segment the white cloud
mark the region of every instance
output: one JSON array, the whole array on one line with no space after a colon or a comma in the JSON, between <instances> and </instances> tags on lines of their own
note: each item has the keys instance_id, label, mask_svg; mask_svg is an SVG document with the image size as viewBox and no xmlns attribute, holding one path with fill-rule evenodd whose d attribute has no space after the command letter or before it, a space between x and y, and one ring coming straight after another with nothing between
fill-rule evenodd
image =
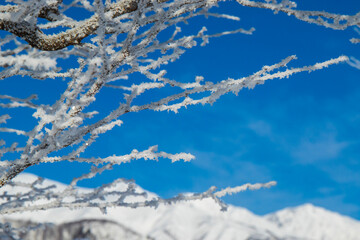
<instances>
[{"instance_id":1,"label":"white cloud","mask_svg":"<svg viewBox=\"0 0 360 240\"><path fill-rule=\"evenodd\" d=\"M264 166L245 160L241 155L241 153L229 156L218 154L205 152L201 152L191 151L196 156L196 160L192 161L191 164L193 164L207 173L206 181L212 181L217 184L221 184L225 186L236 184L251 182L251 183L264 182L274 180L268 168ZM211 176L210 178L207 176Z\"/></svg>"},{"instance_id":2,"label":"white cloud","mask_svg":"<svg viewBox=\"0 0 360 240\"><path fill-rule=\"evenodd\" d=\"M331 134L331 135L320 136L320 137L313 140L311 139L305 139L301 141L300 145L297 146L293 152L292 150L292 156L297 159L299 163L306 164L329 160L336 158L340 155L341 151L349 145L347 142L340 142L335 139L335 135Z\"/></svg>"},{"instance_id":3,"label":"white cloud","mask_svg":"<svg viewBox=\"0 0 360 240\"><path fill-rule=\"evenodd\" d=\"M337 163L335 164L330 164L332 165L327 164L321 167L321 168L324 172L328 173L331 178L338 183L351 184L360 187L360 174L357 169L353 169L349 166L343 165Z\"/></svg>"},{"instance_id":4,"label":"white cloud","mask_svg":"<svg viewBox=\"0 0 360 240\"><path fill-rule=\"evenodd\" d=\"M260 136L265 137L271 137L272 133L271 125L270 124L266 122L261 120L256 120L258 121L251 121L248 126L253 131Z\"/></svg>"}]
</instances>

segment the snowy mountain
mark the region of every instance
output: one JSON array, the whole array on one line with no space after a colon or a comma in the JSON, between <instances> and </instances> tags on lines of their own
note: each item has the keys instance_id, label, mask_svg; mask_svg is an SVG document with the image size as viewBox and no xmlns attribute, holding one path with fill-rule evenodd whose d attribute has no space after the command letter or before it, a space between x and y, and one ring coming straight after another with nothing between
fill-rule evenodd
<instances>
[{"instance_id":1,"label":"snowy mountain","mask_svg":"<svg viewBox=\"0 0 360 240\"><path fill-rule=\"evenodd\" d=\"M290 235L291 234L301 238L302 239L347 239L360 240L360 222L355 220L327 210L319 207L316 207L310 204L306 204L299 207L291 208L287 208L271 214L266 215L265 219L274 223L286 234Z\"/></svg>"},{"instance_id":2,"label":"snowy mountain","mask_svg":"<svg viewBox=\"0 0 360 240\"><path fill-rule=\"evenodd\" d=\"M52 223L32 231L26 232L21 236L25 239L55 239L126 239L133 240L137 239L182 240L202 239L211 240L273 240L278 239L285 240L333 240L360 240L360 222L333 212L308 204L293 208L289 208L264 216L258 216L243 208L232 206L225 212L221 212L219 206L209 199L208 200L188 202L167 206L161 206L157 209L147 208L130 209L126 208L117 208L109 209L108 214L104 215L97 209L90 208L73 210L65 209L55 209L51 210L8 215L0 217L1 222L11 221L13 225L18 227L31 226L37 223ZM35 177L24 173L21 177L26 179Z\"/></svg>"}]
</instances>

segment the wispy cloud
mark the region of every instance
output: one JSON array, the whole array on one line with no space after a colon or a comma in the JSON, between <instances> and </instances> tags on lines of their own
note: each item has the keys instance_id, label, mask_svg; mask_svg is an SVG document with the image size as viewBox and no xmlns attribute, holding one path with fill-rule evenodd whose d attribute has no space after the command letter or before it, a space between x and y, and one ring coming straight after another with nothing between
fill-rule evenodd
<instances>
[{"instance_id":1,"label":"wispy cloud","mask_svg":"<svg viewBox=\"0 0 360 240\"><path fill-rule=\"evenodd\" d=\"M241 153L235 154L230 156L219 154L213 153L199 152L195 152L197 159L191 163L207 173L206 176L208 176L215 181L214 183L224 184L224 186L237 184L241 184L249 182L255 183L256 182L261 182L273 180L269 170L265 167L247 160L243 157ZM208 178L205 180L209 180L209 177Z\"/></svg>"},{"instance_id":2,"label":"wispy cloud","mask_svg":"<svg viewBox=\"0 0 360 240\"><path fill-rule=\"evenodd\" d=\"M338 141L333 134L328 134L314 139L305 138L301 142L295 149L292 153L293 157L297 160L298 163L306 164L315 163L319 161L324 161L333 159L337 158L340 154L349 144L346 142Z\"/></svg>"},{"instance_id":3,"label":"wispy cloud","mask_svg":"<svg viewBox=\"0 0 360 240\"><path fill-rule=\"evenodd\" d=\"M338 183L356 185L354 186L360 187L360 173L358 170L359 166L354 166L352 167L348 165L343 165L336 163L338 164L328 164L321 166L321 169L327 173L328 173L331 178Z\"/></svg>"},{"instance_id":4,"label":"wispy cloud","mask_svg":"<svg viewBox=\"0 0 360 240\"><path fill-rule=\"evenodd\" d=\"M254 120L256 121L251 121L248 125L249 129L253 130L254 132L260 136L264 137L268 137L271 138L272 136L272 129L270 124L269 123L262 120Z\"/></svg>"}]
</instances>

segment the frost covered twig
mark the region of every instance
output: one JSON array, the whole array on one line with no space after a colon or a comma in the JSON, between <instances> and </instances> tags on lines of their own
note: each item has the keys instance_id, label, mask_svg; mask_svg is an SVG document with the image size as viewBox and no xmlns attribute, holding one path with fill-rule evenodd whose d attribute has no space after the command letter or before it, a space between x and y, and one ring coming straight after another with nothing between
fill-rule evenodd
<instances>
[{"instance_id":1,"label":"frost covered twig","mask_svg":"<svg viewBox=\"0 0 360 240\"><path fill-rule=\"evenodd\" d=\"M34 108L34 109L38 108L38 106L32 103L31 100L36 99L37 99L37 97L36 95L32 95L29 97L25 99L16 98L11 96L4 95L0 95L0 99L5 99L10 100L10 103L0 103L0 107L7 108L25 107Z\"/></svg>"},{"instance_id":2,"label":"frost covered twig","mask_svg":"<svg viewBox=\"0 0 360 240\"><path fill-rule=\"evenodd\" d=\"M43 162L53 162L69 160L69 161L86 162L95 164L99 164L110 163L114 165L119 164L130 162L135 159L155 160L156 162L160 158L165 158L170 159L173 163L180 160L184 160L185 162L190 161L195 158L192 154L186 153L171 154L163 152L157 152L158 146L153 146L148 149L144 151L139 152L139 151L135 149L129 154L121 156L111 156L104 158L85 158L77 157L72 153L71 155L67 155L63 157L48 157L43 159Z\"/></svg>"},{"instance_id":3,"label":"frost covered twig","mask_svg":"<svg viewBox=\"0 0 360 240\"><path fill-rule=\"evenodd\" d=\"M278 1L279 0L269 1L267 0L261 1L241 0L237 0L238 3L244 6L259 8L270 9L276 13L280 11L286 13L286 14L295 16L298 19L303 21L338 30L343 30L349 27L356 26L360 26L360 12L352 16L348 15L344 15L328 13L323 11L309 11L299 10L295 9L297 3L290 1L286 0Z\"/></svg>"},{"instance_id":4,"label":"frost covered twig","mask_svg":"<svg viewBox=\"0 0 360 240\"><path fill-rule=\"evenodd\" d=\"M69 46L79 44L82 40L95 32L99 26L99 15L95 14L91 17L78 23L73 23L74 20L65 16L62 10L69 8L63 4L47 4L46 1L40 1L38 10L33 17L45 18L51 21L50 25L55 27L63 25L71 28L55 35L45 35L36 24L24 21L13 21L13 19L19 19L19 15L29 14L24 11L19 10L27 8L20 5L15 5L1 6L2 17L0 14L0 30L6 30L22 38L35 48L47 51L53 51L65 48ZM296 4L289 1L273 2L265 1L236 0L243 6L269 9L276 12L281 11L289 15L294 15L297 19L335 29L345 29L351 26L359 26L360 22L359 13L353 16L333 14L317 11L307 11L295 10ZM143 7L138 5L144 1L134 0L123 0L106 6L106 10L105 14L108 19L118 18L126 14L131 13ZM203 0L201 1L177 1L178 5L188 5L186 12L209 6L213 5L218 1ZM146 1L143 6L150 9L164 5L165 8L173 3L170 1L160 0L155 1ZM110 34L113 30L109 27L106 32ZM41 27L47 29L47 24ZM57 26L54 22L59 21ZM186 13L178 10L182 14ZM224 14L223 17L229 17ZM174 17L178 14L175 12ZM92 8L87 7L88 10Z\"/></svg>"},{"instance_id":5,"label":"frost covered twig","mask_svg":"<svg viewBox=\"0 0 360 240\"><path fill-rule=\"evenodd\" d=\"M355 44L360 43L360 39L356 38L352 38L350 41Z\"/></svg>"},{"instance_id":6,"label":"frost covered twig","mask_svg":"<svg viewBox=\"0 0 360 240\"><path fill-rule=\"evenodd\" d=\"M349 59L345 56L341 56L335 59L330 60L310 66L288 69L274 73L269 73L276 69L284 67L292 60L296 58L295 56L290 56L279 63L271 66L266 66L260 71L250 76L239 79L230 79L224 80L216 84L208 83L201 85L199 84L193 88L182 93L174 95L161 99L160 101L141 106L134 106L130 108L131 113L147 109L150 109L158 111L170 110L176 112L181 108L189 105L202 104L212 104L221 96L229 92L232 92L236 94L243 88L253 89L257 84L262 84L267 80L278 78L284 78L300 72L309 72L321 69L325 67L347 61ZM191 99L191 94L201 93L202 92L210 92L209 96L204 97L200 99ZM180 99L184 99L180 103L170 104L168 103Z\"/></svg>"},{"instance_id":7,"label":"frost covered twig","mask_svg":"<svg viewBox=\"0 0 360 240\"><path fill-rule=\"evenodd\" d=\"M150 195L136 186L132 180L118 179L109 184L105 184L95 189L89 189L79 188L76 186L77 182L84 179L91 178L105 170L111 169L111 165L105 165L104 167L98 168L93 168L91 172L73 180L73 181L68 187L61 185L47 182L40 178L33 179L28 182L19 182L15 180L9 183L13 192L4 192L0 193L0 214L6 214L17 213L17 212L66 207L72 209L88 207L95 207L100 209L101 211L106 212L108 208L121 206L133 208L142 207L157 207L163 204L173 204L179 202L198 200L209 198L213 199L218 203L222 210L226 210L227 205L220 200L224 196L249 189L252 190L274 186L277 182L271 182L263 184L246 184L233 188L228 188L220 191L216 191L216 187L211 187L207 192L191 194L180 194L172 198L167 199L163 199L154 195ZM20 196L18 192L21 192Z\"/></svg>"},{"instance_id":8,"label":"frost covered twig","mask_svg":"<svg viewBox=\"0 0 360 240\"><path fill-rule=\"evenodd\" d=\"M354 57L350 57L350 58L347 62L350 66L354 67L360 70L360 60L359 60Z\"/></svg>"},{"instance_id":9,"label":"frost covered twig","mask_svg":"<svg viewBox=\"0 0 360 240\"><path fill-rule=\"evenodd\" d=\"M14 43L16 47L3 53L3 60L8 66L0 73L2 78L6 78L20 74L42 79L47 78L70 78L67 88L55 104L38 107L27 100L23 100L15 97L5 96L11 103L2 103L2 107L10 107L27 106L35 109L34 117L38 119L38 125L26 134L28 139L19 158L13 161L12 166L0 177L0 187L28 167L43 162L54 160L50 155L64 148L73 148L72 153L64 158L57 159L86 161L84 158L73 157L83 152L100 135L121 124L120 117L129 111L134 99L146 91L170 85L188 88L182 83L164 80L162 84L159 76L163 76L163 72L157 74L150 71L174 60L184 53L186 48L191 48L197 44L196 39L208 40L212 35L206 36L204 28L196 35L180 36L180 28L176 27L172 36L168 39L159 42L158 34L179 23L196 16L205 15L207 11L193 11L211 5L209 1L189 2L183 1L150 3L146 1L139 1L135 10L124 15L122 5L128 3L123 1L109 6L101 7L91 7L86 4L82 7L94 12L93 18L102 23L92 27L94 35L90 41L71 50L65 49L55 52L40 51L25 47L23 43L12 37L4 37L5 42ZM125 95L123 103L106 117L90 124L85 122L99 112L85 112L86 108L95 101L97 95L108 83L126 79L131 73L140 72L149 78L149 82L138 85L134 85L129 89L130 93ZM63 72L56 65L56 58L69 58L78 57L79 66ZM25 60L19 61L24 55L39 59L33 67ZM12 9L9 14L16 14L11 19L19 19L16 15L25 14L27 10ZM159 50L164 53L155 59L145 57ZM65 11L70 5L61 4L56 6ZM126 36L123 41L118 42L117 37L122 34ZM244 30L237 30L232 33L240 32L251 33ZM231 18L226 15L220 16L212 14L217 17ZM1 128L9 132L12 128ZM173 157L163 153L162 157ZM141 29L149 24L151 28ZM41 6L45 7L47 3L43 2ZM8 61L10 56L15 61ZM16 130L16 133L25 133ZM23 55L22 50L28 54ZM37 40L38 45L42 42ZM222 35L218 34L213 37Z\"/></svg>"},{"instance_id":10,"label":"frost covered twig","mask_svg":"<svg viewBox=\"0 0 360 240\"><path fill-rule=\"evenodd\" d=\"M117 206L136 207L173 203L179 201L214 198L224 210L225 206L218 198L245 190L273 186L274 182L253 185L249 184L216 192L214 187L201 194L179 195L171 199L147 198L145 192L136 190L133 181L120 179L92 190L75 187L79 181L93 177L115 165L139 159L157 160L165 157L173 162L181 160L190 161L195 157L187 153L172 154L157 150L157 145L141 152L134 149L130 154L102 157L87 157L82 155L101 135L126 124L122 121L126 114L147 110L176 112L190 105L201 104L211 104L229 92L236 94L244 88L253 88L267 80L287 78L296 73L316 71L343 61L358 67L357 59L343 56L307 66L288 68L288 64L297 57L290 56L272 66L265 66L253 74L237 79L229 78L216 82L206 82L200 75L190 82L168 78L163 67L170 62L175 61L188 50L198 45L205 46L211 38L240 33L251 36L255 28L244 29L239 27L212 34L205 26L189 32L183 31L184 23L195 17L212 17L238 22L240 17L210 12L211 8L217 5L218 0L139 0L97 1L77 0L65 2L56 0L27 1L19 0L0 7L0 29L9 32L0 40L0 80L7 80L13 77L28 77L35 80L60 79L67 85L55 102L43 103L41 99L35 101L35 94L27 98L0 94L0 107L6 109L24 107L29 108L36 122L30 130L11 126L9 114L0 115L0 132L20 134L25 140L18 143L0 141L0 156L2 160L0 166L0 188L12 187L20 189L20 194L4 192L0 196L0 210L2 214L59 207L98 207L104 211L109 207ZM87 162L93 166L91 172L73 180L68 187L44 184L40 179L27 183L11 181L26 169L37 164L60 161ZM262 1L236 0L241 6L269 9L275 12L282 12L307 22L342 30L352 26L359 26L359 13L352 16L313 11L295 10L296 4L290 1ZM99 96L108 87L116 89L115 103L109 111L96 104ZM74 8L79 8L88 13L84 19L74 19L67 13ZM172 90L160 97L156 93L157 89ZM146 94L151 96L141 101L137 101ZM352 39L352 43L358 43L357 39ZM68 59L71 64L64 64Z\"/></svg>"}]
</instances>

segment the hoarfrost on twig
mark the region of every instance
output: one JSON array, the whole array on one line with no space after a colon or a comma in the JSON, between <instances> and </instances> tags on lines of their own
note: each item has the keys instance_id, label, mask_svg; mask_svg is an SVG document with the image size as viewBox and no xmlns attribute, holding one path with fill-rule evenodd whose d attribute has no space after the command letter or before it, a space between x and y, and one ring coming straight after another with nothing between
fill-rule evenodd
<instances>
[{"instance_id":1,"label":"hoarfrost on twig","mask_svg":"<svg viewBox=\"0 0 360 240\"><path fill-rule=\"evenodd\" d=\"M216 83L210 82L199 76L192 81L186 82L168 78L163 67L170 62L175 61L188 50L198 45L205 46L212 38L232 34L252 34L256 28L245 29L238 27L211 34L205 26L190 33L181 30L189 20L196 17L220 18L238 23L240 17L211 12L212 7L217 6L218 0L145 0L95 1L77 0L64 2L55 0L29 1L18 1L0 6L0 29L9 32L0 40L0 80L18 76L41 80L49 79L62 80L66 83L66 88L55 103L45 104L34 95L25 98L0 94L0 108L29 108L37 122L30 131L7 126L10 115L0 115L0 132L19 134L27 141L16 143L0 142L0 178L0 188L12 187L20 189L19 193L2 192L0 196L0 214L60 207L78 208L83 207L97 207L105 212L107 208L116 206L135 207L153 206L196 199L213 198L224 210L227 206L218 198L249 189L256 189L273 186L275 182L260 184L248 184L216 192L214 187L203 193L177 196L170 199L148 198L146 192L138 191L132 181L121 179L94 189L81 189L76 186L79 181L90 178L116 165L139 159L156 160L166 158L172 161L190 161L195 157L189 153L165 153L154 146L142 151L134 150L127 154L102 157L82 157L84 153L100 135L127 124L122 121L125 114L148 110L177 112L181 109L194 104L212 104L225 94L230 93L236 94L245 87L251 89L267 80L287 78L296 73L319 70L346 61L352 66L360 68L357 58L342 56L311 65L291 68L287 67L296 57L290 56L275 64L263 68L251 75L237 79L227 78ZM259 1L236 0L242 6L268 9L276 13L283 12L300 20L334 29L342 30L360 24L360 12L352 16L315 11L297 10L294 2L286 0ZM73 161L90 163L94 166L89 173L74 179L69 186L46 185L40 178L26 184L12 179L29 167L37 164L57 161ZM104 88L114 88L123 97L111 111L105 113L101 107L95 110L91 108ZM143 95L161 89L176 88L176 93L169 94L160 99L154 97L146 102L134 103ZM89 14L82 20L74 19L67 14L71 8L81 8ZM135 73L142 75L145 80L140 83L132 80ZM76 59L71 67L62 65L61 60ZM7 155L17 153L16 159L8 159ZM359 43L359 39L353 38L350 42Z\"/></svg>"}]
</instances>

